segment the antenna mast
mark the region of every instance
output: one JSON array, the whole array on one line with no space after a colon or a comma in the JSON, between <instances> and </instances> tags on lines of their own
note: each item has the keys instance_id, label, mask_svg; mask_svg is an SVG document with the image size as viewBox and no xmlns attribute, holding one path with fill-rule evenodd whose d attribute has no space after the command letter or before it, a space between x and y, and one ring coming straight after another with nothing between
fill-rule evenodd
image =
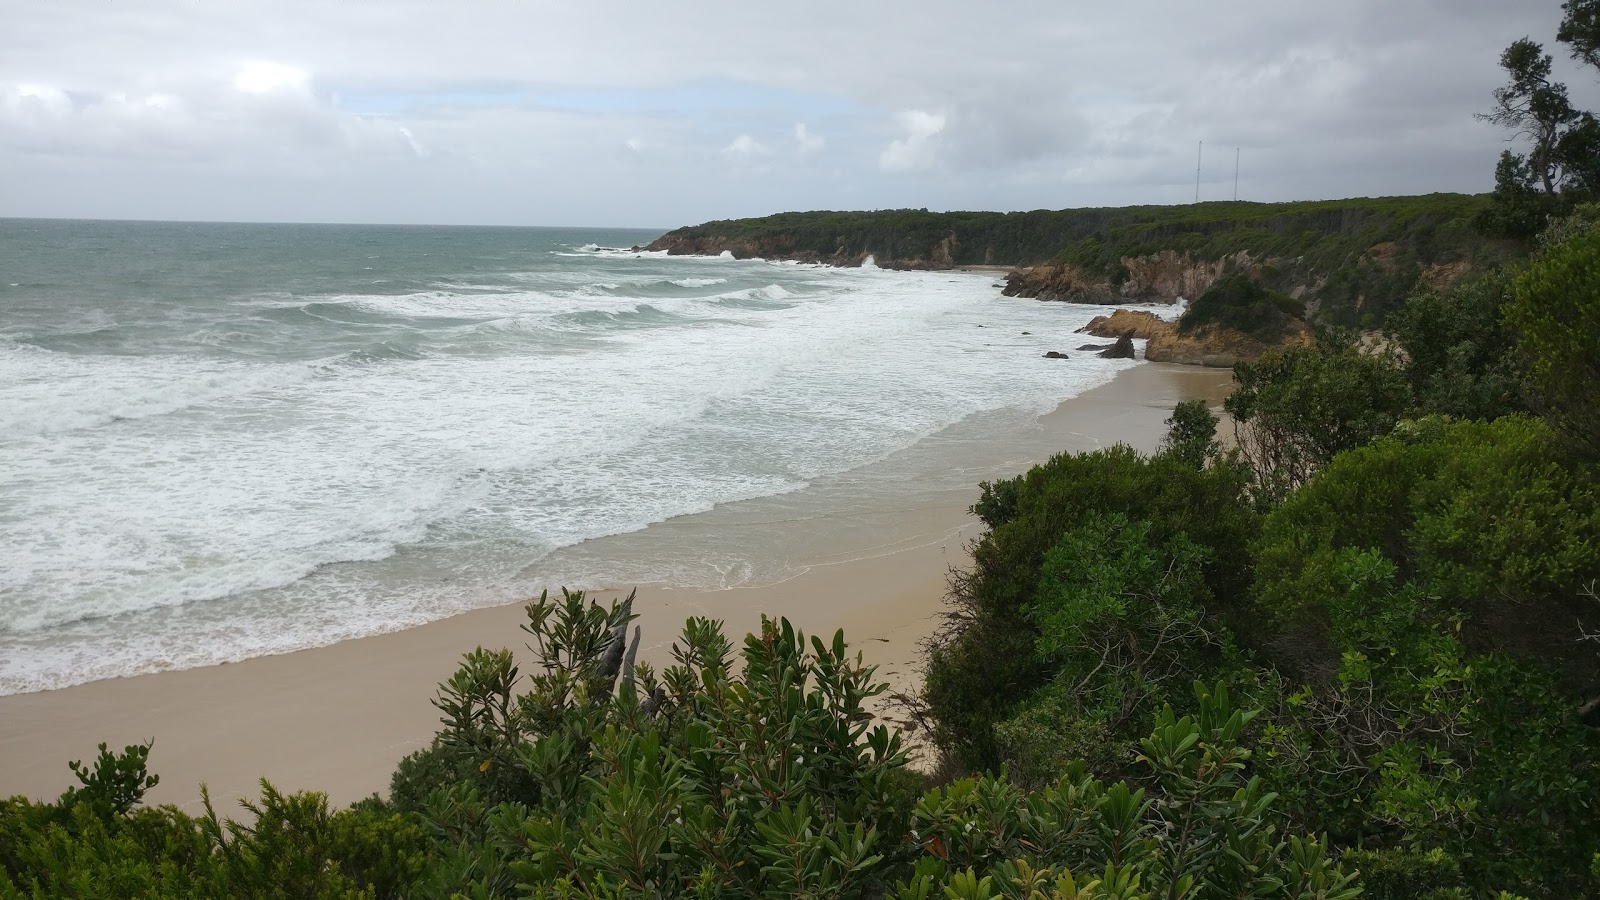
<instances>
[{"instance_id":1,"label":"antenna mast","mask_svg":"<svg viewBox=\"0 0 1600 900\"><path fill-rule=\"evenodd\" d=\"M1201 174L1203 163L1203 141L1200 141L1197 153L1196 185L1194 202L1198 204L1200 196L1200 186Z\"/></svg>"},{"instance_id":2,"label":"antenna mast","mask_svg":"<svg viewBox=\"0 0 1600 900\"><path fill-rule=\"evenodd\" d=\"M1239 169L1239 163L1241 151L1241 148L1236 147L1236 163L1235 182L1234 201L1238 202Z\"/></svg>"}]
</instances>

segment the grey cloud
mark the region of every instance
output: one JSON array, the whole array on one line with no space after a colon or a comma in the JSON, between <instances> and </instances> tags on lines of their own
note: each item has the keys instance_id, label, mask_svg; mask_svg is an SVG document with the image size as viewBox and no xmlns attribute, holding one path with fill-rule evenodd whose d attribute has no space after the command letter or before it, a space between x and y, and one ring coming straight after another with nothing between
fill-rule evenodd
<instances>
[{"instance_id":1,"label":"grey cloud","mask_svg":"<svg viewBox=\"0 0 1600 900\"><path fill-rule=\"evenodd\" d=\"M1203 179L1212 195L1232 194L1232 147L1243 147L1245 197L1264 199L1487 188L1503 136L1472 119L1498 81L1498 50L1525 33L1550 43L1560 0L1346 0L1231 0L1226 6L1175 0L1003 0L981 10L946 0L812 3L803 10L723 0L667 5L480 4L270 2L5 0L7 27L0 37L0 166L13 175L0 189L0 215L86 215L663 225L788 208L905 206L1003 208L1183 201L1192 197L1195 142L1214 148ZM511 98L543 92L671 88L710 81L772 92L772 102L719 110L539 109ZM252 62L308 75L255 95L239 91L235 82ZM391 112L346 109L339 93L410 98ZM1594 78L1569 69L1578 99L1596 103Z\"/></svg>"}]
</instances>

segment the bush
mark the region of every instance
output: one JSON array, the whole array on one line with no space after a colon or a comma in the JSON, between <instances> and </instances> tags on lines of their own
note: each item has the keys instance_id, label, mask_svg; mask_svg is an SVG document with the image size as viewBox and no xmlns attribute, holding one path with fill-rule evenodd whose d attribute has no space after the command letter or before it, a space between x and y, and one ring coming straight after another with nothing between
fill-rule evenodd
<instances>
[{"instance_id":1,"label":"bush","mask_svg":"<svg viewBox=\"0 0 1600 900\"><path fill-rule=\"evenodd\" d=\"M1543 251L1516 281L1513 300L1504 316L1518 336L1518 350L1528 359L1531 403L1561 434L1569 448L1589 461L1600 460L1600 398L1594 387L1600 383L1600 283L1600 231L1586 230Z\"/></svg>"},{"instance_id":2,"label":"bush","mask_svg":"<svg viewBox=\"0 0 1600 900\"><path fill-rule=\"evenodd\" d=\"M1319 345L1292 348L1234 366L1235 390L1223 404L1235 422L1236 439L1244 459L1254 473L1254 487L1257 498L1268 503L1281 500L1339 454L1391 431L1410 406L1410 394L1401 371L1387 358L1370 356L1349 345Z\"/></svg>"},{"instance_id":3,"label":"bush","mask_svg":"<svg viewBox=\"0 0 1600 900\"><path fill-rule=\"evenodd\" d=\"M948 631L932 646L923 697L937 721L936 742L972 769L994 768L1002 760L993 727L1013 715L1015 706L1056 677L1060 666L1040 644L1049 609L1063 609L1088 546L1107 538L1107 517L1121 516L1122 523L1139 523L1137 537L1121 532L1133 554L1169 554L1178 547L1195 575L1191 583L1205 592L1186 601L1226 626L1240 607L1230 601L1243 595L1249 581L1249 544L1258 521L1246 495L1247 473L1226 460L1203 470L1167 453L1149 459L1123 446L1091 453L1059 456L1015 479L985 485L974 509L991 527L974 547L972 569L953 578ZM1139 709L1117 717L1126 727L1159 709L1159 699L1153 707L1136 703ZM1057 557L1047 578L1046 560L1053 550Z\"/></svg>"},{"instance_id":4,"label":"bush","mask_svg":"<svg viewBox=\"0 0 1600 900\"><path fill-rule=\"evenodd\" d=\"M1504 311L1511 299L1512 277L1498 272L1464 285L1411 298L1389 317L1386 330L1403 352L1405 375L1411 390L1415 414L1441 414L1455 417L1487 420L1524 410L1526 367L1515 346L1515 334L1502 323Z\"/></svg>"},{"instance_id":5,"label":"bush","mask_svg":"<svg viewBox=\"0 0 1600 900\"><path fill-rule=\"evenodd\" d=\"M1179 333L1189 334L1206 325L1213 325L1236 330L1265 343L1271 343L1283 338L1292 324L1305 319L1305 304L1279 292L1268 290L1246 275L1234 274L1218 280L1185 310L1177 325Z\"/></svg>"},{"instance_id":6,"label":"bush","mask_svg":"<svg viewBox=\"0 0 1600 900\"><path fill-rule=\"evenodd\" d=\"M1476 894L1511 885L1532 896L1574 896L1594 887L1587 870L1600 825L1588 800L1600 786L1596 736L1579 718L1580 699L1600 688L1600 660L1579 640L1597 616L1579 593L1600 571L1600 494L1591 473L1561 466L1550 431L1537 421L1513 417L1490 423L1426 420L1340 457L1267 517L1258 546L1255 595L1263 618L1276 629L1264 658L1292 676L1304 689L1282 690L1263 739L1271 786L1303 827L1328 830L1344 846L1443 853L1460 866L1463 887Z\"/></svg>"}]
</instances>

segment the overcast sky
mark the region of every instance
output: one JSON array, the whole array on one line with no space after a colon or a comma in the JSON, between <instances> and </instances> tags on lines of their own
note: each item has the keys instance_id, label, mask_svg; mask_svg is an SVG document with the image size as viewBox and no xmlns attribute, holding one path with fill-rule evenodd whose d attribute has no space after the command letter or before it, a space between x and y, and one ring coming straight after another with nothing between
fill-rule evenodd
<instances>
[{"instance_id":1,"label":"overcast sky","mask_svg":"<svg viewBox=\"0 0 1600 900\"><path fill-rule=\"evenodd\" d=\"M765 0L588 3L529 0L97 0L0 0L0 215L230 220L673 226L710 219L819 208L1026 209L1192 201L1198 141L1205 141L1202 199L1232 198L1236 147L1242 148L1242 199L1281 200L1488 189L1505 136L1474 118L1501 80L1496 58L1510 41L1529 34L1553 50L1560 0L1032 0L772 3ZM1563 66L1578 99L1596 105L1595 77Z\"/></svg>"}]
</instances>

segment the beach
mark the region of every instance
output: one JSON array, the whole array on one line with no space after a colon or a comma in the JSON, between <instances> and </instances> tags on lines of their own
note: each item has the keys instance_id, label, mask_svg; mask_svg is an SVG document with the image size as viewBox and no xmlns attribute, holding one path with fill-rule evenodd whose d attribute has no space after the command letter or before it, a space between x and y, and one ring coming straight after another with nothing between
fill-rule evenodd
<instances>
[{"instance_id":1,"label":"beach","mask_svg":"<svg viewBox=\"0 0 1600 900\"><path fill-rule=\"evenodd\" d=\"M55 797L73 781L67 761L92 758L99 741L117 748L154 739L150 768L162 778L147 800L198 810L203 782L221 811L257 794L263 777L283 791L320 790L340 805L386 789L391 771L403 756L427 745L439 724L430 700L463 654L477 646L521 648L522 605L514 604L468 612L421 626L311 649L220 665L97 681L56 690L0 697L0 796ZM634 532L585 541L569 553L568 566L591 560L624 560L627 572L649 573L653 554L668 546L680 557L700 545L710 550L754 533L768 553L792 552L776 569L795 574L781 581L719 590L673 588L645 577L613 589L637 587L642 659L661 664L686 616L721 618L735 639L758 626L761 614L786 617L809 634L844 629L847 638L896 690L914 689L922 656L918 644L932 632L943 603L947 572L966 563L966 547L982 528L967 510L979 495L977 481L1019 473L1054 451L1080 451L1123 443L1148 452L1158 445L1173 404L1193 398L1218 403L1232 382L1230 372L1147 363L1121 371L1110 382L1073 397L1040 419L1023 446L960 445L971 465L940 457L941 465L958 465L969 482L920 494L914 505L829 501L827 479L780 499L759 498L667 520ZM807 503L803 521L773 513ZM904 461L889 458L880 464L887 472Z\"/></svg>"}]
</instances>

